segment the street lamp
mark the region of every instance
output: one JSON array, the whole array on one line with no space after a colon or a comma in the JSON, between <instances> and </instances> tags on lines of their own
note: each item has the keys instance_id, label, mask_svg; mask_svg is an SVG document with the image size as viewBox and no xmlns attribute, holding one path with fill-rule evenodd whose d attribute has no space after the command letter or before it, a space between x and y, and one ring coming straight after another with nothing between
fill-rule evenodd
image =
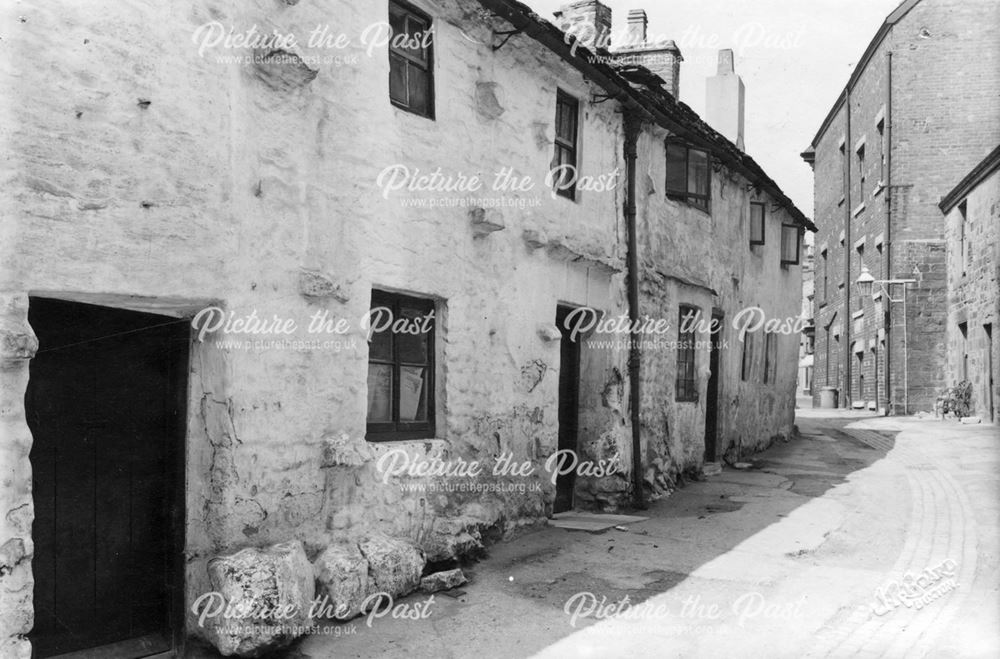
<instances>
[{"instance_id":1,"label":"street lamp","mask_svg":"<svg viewBox=\"0 0 1000 659\"><path fill-rule=\"evenodd\" d=\"M875 280L866 265L862 265L861 272L855 283L859 295L863 298L872 295L874 285L878 284L883 294L891 304L901 302L903 306L903 351L904 373L904 414L908 414L908 353L906 299L906 292L909 284L916 283L916 279L901 279ZM892 297L891 292L893 284L900 284L903 288L902 296L897 299Z\"/></svg>"},{"instance_id":2,"label":"street lamp","mask_svg":"<svg viewBox=\"0 0 1000 659\"><path fill-rule=\"evenodd\" d=\"M859 296L863 298L871 295L875 280L866 265L862 265L861 273L857 279L856 284Z\"/></svg>"}]
</instances>

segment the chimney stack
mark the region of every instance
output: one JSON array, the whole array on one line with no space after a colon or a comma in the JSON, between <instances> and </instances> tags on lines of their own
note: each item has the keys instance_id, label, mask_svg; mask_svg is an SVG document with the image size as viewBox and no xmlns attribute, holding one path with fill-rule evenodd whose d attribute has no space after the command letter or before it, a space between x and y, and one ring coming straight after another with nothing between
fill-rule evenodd
<instances>
[{"instance_id":1,"label":"chimney stack","mask_svg":"<svg viewBox=\"0 0 1000 659\"><path fill-rule=\"evenodd\" d=\"M674 99L679 99L679 86L680 64L683 60L679 49L673 40L665 40L652 43L648 41L647 27L648 23L646 12L642 9L629 10L627 29L624 36L624 43L616 43L612 45L620 65L637 65L642 66L654 73L664 80L664 89L672 95Z\"/></svg>"},{"instance_id":2,"label":"chimney stack","mask_svg":"<svg viewBox=\"0 0 1000 659\"><path fill-rule=\"evenodd\" d=\"M742 79L734 72L734 55L732 49L719 50L717 74L706 79L706 120L713 128L733 142L741 151L745 151L744 134L745 88Z\"/></svg>"},{"instance_id":3,"label":"chimney stack","mask_svg":"<svg viewBox=\"0 0 1000 659\"><path fill-rule=\"evenodd\" d=\"M610 8L597 0L579 0L560 7L554 14L561 29L582 45L592 50L596 47L608 49L612 24L612 12Z\"/></svg>"}]
</instances>

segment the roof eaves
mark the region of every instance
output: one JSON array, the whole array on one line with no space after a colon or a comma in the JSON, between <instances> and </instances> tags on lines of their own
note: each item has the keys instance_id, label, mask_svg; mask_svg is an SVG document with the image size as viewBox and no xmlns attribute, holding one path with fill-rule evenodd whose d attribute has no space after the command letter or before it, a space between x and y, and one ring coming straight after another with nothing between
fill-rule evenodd
<instances>
[{"instance_id":1,"label":"roof eaves","mask_svg":"<svg viewBox=\"0 0 1000 659\"><path fill-rule=\"evenodd\" d=\"M943 213L947 214L980 183L995 171L1000 169L1000 146L998 146L983 160L975 167L950 191L941 199L939 206Z\"/></svg>"},{"instance_id":2,"label":"roof eaves","mask_svg":"<svg viewBox=\"0 0 1000 659\"><path fill-rule=\"evenodd\" d=\"M626 76L616 69L597 60L591 50L579 44L570 44L562 30L539 16L527 6L516 0L478 0L482 5L552 51L595 83L603 88L624 105L695 145L709 149L729 166L771 195L780 206L786 207L794 222L805 229L816 232L817 228L794 204L751 157L738 149L732 142L709 126L697 113L665 91L634 87ZM608 54L602 48L598 54Z\"/></svg>"}]
</instances>

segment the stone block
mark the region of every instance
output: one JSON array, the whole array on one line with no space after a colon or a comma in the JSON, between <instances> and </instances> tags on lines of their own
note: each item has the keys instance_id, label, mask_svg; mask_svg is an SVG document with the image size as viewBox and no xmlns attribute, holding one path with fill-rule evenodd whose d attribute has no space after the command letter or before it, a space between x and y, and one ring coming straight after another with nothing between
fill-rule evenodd
<instances>
[{"instance_id":1,"label":"stone block","mask_svg":"<svg viewBox=\"0 0 1000 659\"><path fill-rule=\"evenodd\" d=\"M369 563L355 543L337 543L329 546L318 556L313 565L317 588L316 594L325 610L329 611L334 618L345 619L350 618L362 613L362 606L366 598L370 593L372 584L369 577Z\"/></svg>"},{"instance_id":2,"label":"stone block","mask_svg":"<svg viewBox=\"0 0 1000 659\"><path fill-rule=\"evenodd\" d=\"M372 536L359 544L359 548L369 564L369 578L373 581L376 592L384 592L395 598L413 592L419 585L425 562L424 552L406 541L384 536Z\"/></svg>"},{"instance_id":3,"label":"stone block","mask_svg":"<svg viewBox=\"0 0 1000 659\"><path fill-rule=\"evenodd\" d=\"M209 562L208 571L213 593L204 595L208 599L198 611L207 639L225 656L257 657L268 656L275 650L292 642L309 622L308 614L314 598L315 588L313 571L300 541L291 541L264 548L246 548L233 554L218 556ZM239 613L231 616L223 615L222 602L226 611Z\"/></svg>"},{"instance_id":4,"label":"stone block","mask_svg":"<svg viewBox=\"0 0 1000 659\"><path fill-rule=\"evenodd\" d=\"M323 438L323 467L344 466L360 466L373 459L373 454L367 442L359 438L352 438L348 433L342 433L338 435L328 435Z\"/></svg>"},{"instance_id":5,"label":"stone block","mask_svg":"<svg viewBox=\"0 0 1000 659\"><path fill-rule=\"evenodd\" d=\"M477 207L470 210L468 213L475 237L481 237L506 228L502 214L498 209L485 209Z\"/></svg>"},{"instance_id":6,"label":"stone block","mask_svg":"<svg viewBox=\"0 0 1000 659\"><path fill-rule=\"evenodd\" d=\"M434 573L421 579L420 590L426 593L433 593L445 590L449 590L467 583L467 579L461 569L456 569Z\"/></svg>"},{"instance_id":7,"label":"stone block","mask_svg":"<svg viewBox=\"0 0 1000 659\"><path fill-rule=\"evenodd\" d=\"M316 270L302 269L299 274L299 293L307 298L332 298L342 303L347 302L350 298L349 292L340 284L324 273Z\"/></svg>"},{"instance_id":8,"label":"stone block","mask_svg":"<svg viewBox=\"0 0 1000 659\"><path fill-rule=\"evenodd\" d=\"M535 230L525 230L522 234L522 238L527 246L531 249L538 249L544 247L548 244L548 238L543 232Z\"/></svg>"},{"instance_id":9,"label":"stone block","mask_svg":"<svg viewBox=\"0 0 1000 659\"><path fill-rule=\"evenodd\" d=\"M18 361L31 359L35 354L38 348L38 341L31 329L26 324L20 327L0 327L0 361Z\"/></svg>"},{"instance_id":10,"label":"stone block","mask_svg":"<svg viewBox=\"0 0 1000 659\"><path fill-rule=\"evenodd\" d=\"M256 77L273 90L281 92L286 92L308 85L318 74L318 70L312 69L296 54L280 49L269 50L257 49L254 53L254 68Z\"/></svg>"}]
</instances>

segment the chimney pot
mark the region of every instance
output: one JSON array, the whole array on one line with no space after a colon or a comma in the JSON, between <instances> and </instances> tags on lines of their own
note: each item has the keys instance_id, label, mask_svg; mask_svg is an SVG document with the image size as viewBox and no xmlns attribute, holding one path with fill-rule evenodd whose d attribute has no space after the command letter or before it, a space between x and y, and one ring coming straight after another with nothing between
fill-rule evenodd
<instances>
[{"instance_id":1,"label":"chimney pot","mask_svg":"<svg viewBox=\"0 0 1000 659\"><path fill-rule=\"evenodd\" d=\"M647 37L647 31L648 21L646 13L644 9L633 9L629 11L627 21L627 44L621 45L624 47L637 47L645 44Z\"/></svg>"},{"instance_id":2,"label":"chimney pot","mask_svg":"<svg viewBox=\"0 0 1000 659\"><path fill-rule=\"evenodd\" d=\"M717 74L719 75L734 74L734 54L732 49L723 49L718 52L718 61Z\"/></svg>"},{"instance_id":3,"label":"chimney pot","mask_svg":"<svg viewBox=\"0 0 1000 659\"><path fill-rule=\"evenodd\" d=\"M734 72L734 55L731 49L719 50L717 75L707 78L706 83L706 118L709 124L735 144L741 151L745 150L744 130L745 87L742 79Z\"/></svg>"}]
</instances>

